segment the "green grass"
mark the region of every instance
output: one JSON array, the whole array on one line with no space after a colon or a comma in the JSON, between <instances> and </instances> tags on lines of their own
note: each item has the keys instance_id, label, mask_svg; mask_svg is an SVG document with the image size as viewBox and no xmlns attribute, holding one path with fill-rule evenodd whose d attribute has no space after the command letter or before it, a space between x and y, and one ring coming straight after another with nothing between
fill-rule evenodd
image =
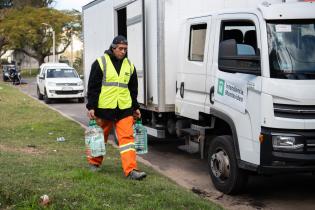
<instances>
[{"instance_id":1,"label":"green grass","mask_svg":"<svg viewBox=\"0 0 315 210\"><path fill-rule=\"evenodd\" d=\"M106 159L100 172L94 173L88 170L85 156L84 135L84 129L74 122L69 120L8 85L0 82L0 193L0 209L54 209L58 210L69 209L178 209L223 209L218 206L177 185L168 179L155 172L151 169L139 163L139 167L148 173L148 177L142 181L132 181L125 178L123 174L118 150L110 146L107 149ZM39 204L39 197L46 193L52 201L48 206L44 207ZM56 137L65 136L66 142L57 142Z\"/></svg>"},{"instance_id":2,"label":"green grass","mask_svg":"<svg viewBox=\"0 0 315 210\"><path fill-rule=\"evenodd\" d=\"M28 77L34 77L39 73L39 69L37 68L34 68L30 69L22 69L21 72L21 76L22 78L25 77L23 78Z\"/></svg>"}]
</instances>

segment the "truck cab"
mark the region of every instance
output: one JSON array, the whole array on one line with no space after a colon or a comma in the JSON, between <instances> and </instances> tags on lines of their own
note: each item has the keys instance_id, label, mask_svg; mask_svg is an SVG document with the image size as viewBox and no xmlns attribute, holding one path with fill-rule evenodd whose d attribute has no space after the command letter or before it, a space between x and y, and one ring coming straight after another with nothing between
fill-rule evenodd
<instances>
[{"instance_id":1,"label":"truck cab","mask_svg":"<svg viewBox=\"0 0 315 210\"><path fill-rule=\"evenodd\" d=\"M311 2L295 3L273 4L265 3L254 9L222 10L205 16L191 18L186 21L185 35L182 41L184 48L181 58L183 62L177 74L177 90L175 108L177 116L190 120L190 128L191 139L200 144L199 151L206 154L212 180L217 189L228 194L237 192L242 189L247 180L248 172L260 174L272 174L284 172L315 172L315 75L315 5Z\"/></svg>"}]
</instances>

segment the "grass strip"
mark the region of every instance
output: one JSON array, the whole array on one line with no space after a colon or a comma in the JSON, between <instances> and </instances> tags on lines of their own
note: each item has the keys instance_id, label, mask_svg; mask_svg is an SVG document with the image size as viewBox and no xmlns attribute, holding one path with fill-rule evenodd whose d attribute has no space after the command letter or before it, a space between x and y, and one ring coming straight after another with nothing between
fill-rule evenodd
<instances>
[{"instance_id":1,"label":"grass strip","mask_svg":"<svg viewBox=\"0 0 315 210\"><path fill-rule=\"evenodd\" d=\"M148 177L142 181L132 181L125 178L122 172L119 152L114 148L108 145L106 158L100 172L94 173L88 170L85 157L84 134L83 128L74 122L64 117L9 85L0 82L0 209L94 209L203 209L223 209L218 206L177 185L173 182L140 163L139 167L148 173ZM39 199L44 194L48 195L51 201L49 205L44 207L39 204ZM65 137L65 142L57 142L56 138L61 136Z\"/></svg>"}]
</instances>

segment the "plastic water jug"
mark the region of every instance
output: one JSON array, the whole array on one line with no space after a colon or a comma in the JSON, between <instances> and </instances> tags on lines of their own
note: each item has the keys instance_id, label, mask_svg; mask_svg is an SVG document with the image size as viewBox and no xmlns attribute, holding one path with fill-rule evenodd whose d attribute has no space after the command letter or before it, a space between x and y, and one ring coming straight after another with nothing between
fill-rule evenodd
<instances>
[{"instance_id":1,"label":"plastic water jug","mask_svg":"<svg viewBox=\"0 0 315 210\"><path fill-rule=\"evenodd\" d=\"M92 157L96 157L105 155L106 153L106 149L104 141L104 138L103 129L101 128L97 125L95 120L90 120L89 123L88 127L85 133L85 143L88 150L90 150L90 154Z\"/></svg>"},{"instance_id":2,"label":"plastic water jug","mask_svg":"<svg viewBox=\"0 0 315 210\"><path fill-rule=\"evenodd\" d=\"M138 119L135 124L134 127L134 133L135 145L135 149L137 154L146 154L148 151L147 135L147 131L145 127L142 124L141 120L139 119Z\"/></svg>"}]
</instances>

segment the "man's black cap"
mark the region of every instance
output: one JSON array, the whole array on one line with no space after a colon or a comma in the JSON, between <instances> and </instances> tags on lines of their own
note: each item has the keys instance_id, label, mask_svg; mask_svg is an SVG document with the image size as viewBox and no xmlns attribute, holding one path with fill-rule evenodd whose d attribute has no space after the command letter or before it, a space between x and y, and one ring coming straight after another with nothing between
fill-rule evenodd
<instances>
[{"instance_id":1,"label":"man's black cap","mask_svg":"<svg viewBox=\"0 0 315 210\"><path fill-rule=\"evenodd\" d=\"M124 36L120 35L119 35L115 37L112 42L112 47L115 48L117 44L124 44L128 45L128 41L127 40Z\"/></svg>"}]
</instances>

